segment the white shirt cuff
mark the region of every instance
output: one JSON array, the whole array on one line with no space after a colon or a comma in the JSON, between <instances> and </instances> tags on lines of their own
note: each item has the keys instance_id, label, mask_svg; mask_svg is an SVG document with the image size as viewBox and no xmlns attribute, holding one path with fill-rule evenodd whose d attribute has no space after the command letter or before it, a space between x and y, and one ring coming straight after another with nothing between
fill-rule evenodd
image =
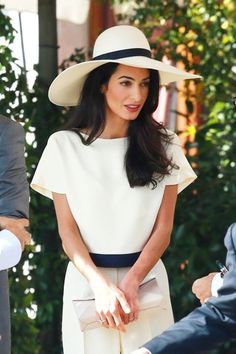
<instances>
[{"instance_id":1,"label":"white shirt cuff","mask_svg":"<svg viewBox=\"0 0 236 354\"><path fill-rule=\"evenodd\" d=\"M213 277L211 285L211 290L212 296L218 297L218 291L221 287L223 284L223 278L222 278L220 273L218 273Z\"/></svg>"},{"instance_id":2,"label":"white shirt cuff","mask_svg":"<svg viewBox=\"0 0 236 354\"><path fill-rule=\"evenodd\" d=\"M140 349L144 349L148 352L146 353L152 354L147 348L143 347Z\"/></svg>"},{"instance_id":3,"label":"white shirt cuff","mask_svg":"<svg viewBox=\"0 0 236 354\"><path fill-rule=\"evenodd\" d=\"M19 261L21 257L22 251L21 244L19 240L14 234L9 231L5 229L1 231L0 232L0 270L2 270L10 268L16 265Z\"/></svg>"}]
</instances>

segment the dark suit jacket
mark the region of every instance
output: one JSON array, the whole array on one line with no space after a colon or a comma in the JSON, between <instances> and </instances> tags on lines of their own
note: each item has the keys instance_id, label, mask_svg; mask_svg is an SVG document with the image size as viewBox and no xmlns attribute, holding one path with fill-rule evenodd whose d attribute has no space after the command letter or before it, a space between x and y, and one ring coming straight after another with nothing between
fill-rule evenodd
<instances>
[{"instance_id":1,"label":"dark suit jacket","mask_svg":"<svg viewBox=\"0 0 236 354\"><path fill-rule=\"evenodd\" d=\"M154 354L198 354L206 352L217 347L218 344L232 339L236 339L236 222L229 227L225 239L225 245L227 249L226 265L230 271L224 277L223 285L218 292L219 296L210 298L204 305L196 309L183 319L172 326L161 335L156 337L143 346L149 350Z\"/></svg>"},{"instance_id":2,"label":"dark suit jacket","mask_svg":"<svg viewBox=\"0 0 236 354\"><path fill-rule=\"evenodd\" d=\"M21 125L15 122L10 119L0 115L0 216L10 216L16 218L24 217L28 218L29 214L29 190L26 173L24 154L24 131ZM10 343L10 312L8 286L8 279L6 271L0 271L0 354L11 354Z\"/></svg>"},{"instance_id":3,"label":"dark suit jacket","mask_svg":"<svg viewBox=\"0 0 236 354\"><path fill-rule=\"evenodd\" d=\"M15 122L10 119L0 115L0 215L16 217L16 218L23 217L29 218L29 189L26 177L26 171L24 155L24 131L21 125Z\"/></svg>"}]
</instances>

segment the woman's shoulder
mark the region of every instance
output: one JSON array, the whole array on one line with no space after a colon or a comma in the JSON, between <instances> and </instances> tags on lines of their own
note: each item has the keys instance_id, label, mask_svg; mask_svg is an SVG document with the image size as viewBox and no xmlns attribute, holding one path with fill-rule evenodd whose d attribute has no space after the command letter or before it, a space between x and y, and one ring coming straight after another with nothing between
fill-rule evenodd
<instances>
[{"instance_id":1,"label":"woman's shoulder","mask_svg":"<svg viewBox=\"0 0 236 354\"><path fill-rule=\"evenodd\" d=\"M80 140L78 134L76 132L68 130L61 130L56 132L55 132L49 136L48 141L49 142L53 142L62 143L62 144L69 140L73 139L77 139Z\"/></svg>"},{"instance_id":2,"label":"woman's shoulder","mask_svg":"<svg viewBox=\"0 0 236 354\"><path fill-rule=\"evenodd\" d=\"M177 134L169 129L164 128L162 129L163 137L164 144L166 148L166 149L171 148L173 148L173 146L178 145L179 147L180 143L180 140Z\"/></svg>"},{"instance_id":3,"label":"woman's shoulder","mask_svg":"<svg viewBox=\"0 0 236 354\"><path fill-rule=\"evenodd\" d=\"M179 138L177 134L175 132L168 129L165 130L167 135L170 140L171 143L174 143L179 142Z\"/></svg>"}]
</instances>

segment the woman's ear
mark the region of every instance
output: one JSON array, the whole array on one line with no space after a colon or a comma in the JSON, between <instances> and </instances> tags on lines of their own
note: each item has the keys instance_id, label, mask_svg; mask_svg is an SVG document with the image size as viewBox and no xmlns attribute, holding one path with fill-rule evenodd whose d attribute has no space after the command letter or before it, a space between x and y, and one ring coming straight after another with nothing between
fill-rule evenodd
<instances>
[{"instance_id":1,"label":"woman's ear","mask_svg":"<svg viewBox=\"0 0 236 354\"><path fill-rule=\"evenodd\" d=\"M104 94L106 90L107 86L106 88L106 84L102 84L104 85L101 85L100 90L101 94Z\"/></svg>"}]
</instances>

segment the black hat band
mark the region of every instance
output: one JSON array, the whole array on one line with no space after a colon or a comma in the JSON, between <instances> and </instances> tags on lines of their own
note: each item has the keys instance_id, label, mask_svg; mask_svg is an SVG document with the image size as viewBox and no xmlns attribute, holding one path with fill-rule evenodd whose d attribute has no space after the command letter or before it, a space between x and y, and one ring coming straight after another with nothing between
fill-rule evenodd
<instances>
[{"instance_id":1,"label":"black hat band","mask_svg":"<svg viewBox=\"0 0 236 354\"><path fill-rule=\"evenodd\" d=\"M140 48L130 48L132 49L127 49L110 52L94 57L93 60L114 60L128 57L141 56L151 58L151 51L146 49Z\"/></svg>"}]
</instances>

